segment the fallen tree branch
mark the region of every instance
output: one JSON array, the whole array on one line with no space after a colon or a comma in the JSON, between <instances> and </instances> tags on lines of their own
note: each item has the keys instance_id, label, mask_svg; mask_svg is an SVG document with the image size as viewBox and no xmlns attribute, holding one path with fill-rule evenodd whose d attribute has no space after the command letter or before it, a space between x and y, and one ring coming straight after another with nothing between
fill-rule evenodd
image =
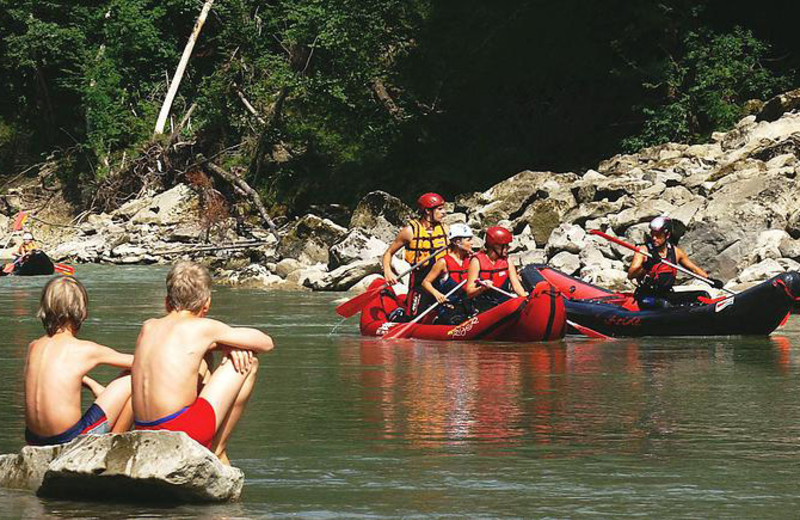
<instances>
[{"instance_id":1,"label":"fallen tree branch","mask_svg":"<svg viewBox=\"0 0 800 520\"><path fill-rule=\"evenodd\" d=\"M155 251L150 254L154 255L161 255L178 254L222 250L241 249L273 244L272 242L264 241L248 241L246 242L242 242L223 245L189 246L182 248L160 251Z\"/></svg>"},{"instance_id":2,"label":"fallen tree branch","mask_svg":"<svg viewBox=\"0 0 800 520\"><path fill-rule=\"evenodd\" d=\"M280 241L280 238L275 225L268 213L257 191L252 188L245 180L231 173L210 161L204 158L201 153L197 158L210 172L218 176L236 188L239 188L247 197L253 205L263 221L265 222L275 237Z\"/></svg>"}]
</instances>

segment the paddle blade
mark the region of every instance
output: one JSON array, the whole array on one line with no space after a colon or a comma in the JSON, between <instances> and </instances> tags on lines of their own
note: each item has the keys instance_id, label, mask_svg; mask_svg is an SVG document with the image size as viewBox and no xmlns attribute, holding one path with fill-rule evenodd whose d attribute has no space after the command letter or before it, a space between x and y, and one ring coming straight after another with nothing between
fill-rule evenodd
<instances>
[{"instance_id":1,"label":"paddle blade","mask_svg":"<svg viewBox=\"0 0 800 520\"><path fill-rule=\"evenodd\" d=\"M55 271L61 274L69 276L73 276L75 272L75 268L72 266L66 264L56 263L54 266Z\"/></svg>"},{"instance_id":2,"label":"paddle blade","mask_svg":"<svg viewBox=\"0 0 800 520\"><path fill-rule=\"evenodd\" d=\"M611 339L611 337L600 332L594 330L588 327L586 327L575 322L570 320L566 320L567 324L571 327L575 329L582 334L588 337L602 339Z\"/></svg>"},{"instance_id":3,"label":"paddle blade","mask_svg":"<svg viewBox=\"0 0 800 520\"><path fill-rule=\"evenodd\" d=\"M386 283L377 287L367 291L337 306L335 310L341 317L348 318L359 312L370 302L379 295L382 290L386 288Z\"/></svg>"},{"instance_id":4,"label":"paddle blade","mask_svg":"<svg viewBox=\"0 0 800 520\"><path fill-rule=\"evenodd\" d=\"M24 211L20 211L17 215L13 224L13 231L20 231L23 227L28 218L28 214Z\"/></svg>"},{"instance_id":5,"label":"paddle blade","mask_svg":"<svg viewBox=\"0 0 800 520\"><path fill-rule=\"evenodd\" d=\"M402 339L408 337L413 329L416 322L409 322L394 327L390 329L387 333L382 336L382 339Z\"/></svg>"}]
</instances>

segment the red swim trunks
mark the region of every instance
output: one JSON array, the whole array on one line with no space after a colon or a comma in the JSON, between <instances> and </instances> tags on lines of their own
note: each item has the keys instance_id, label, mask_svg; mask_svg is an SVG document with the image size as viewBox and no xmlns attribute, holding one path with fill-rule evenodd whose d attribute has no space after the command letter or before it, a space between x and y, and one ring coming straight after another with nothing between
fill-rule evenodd
<instances>
[{"instance_id":1,"label":"red swim trunks","mask_svg":"<svg viewBox=\"0 0 800 520\"><path fill-rule=\"evenodd\" d=\"M134 430L157 430L180 431L187 433L190 437L205 447L209 449L216 433L216 417L214 409L207 400L199 397L193 404L163 418L150 422L134 421Z\"/></svg>"}]
</instances>

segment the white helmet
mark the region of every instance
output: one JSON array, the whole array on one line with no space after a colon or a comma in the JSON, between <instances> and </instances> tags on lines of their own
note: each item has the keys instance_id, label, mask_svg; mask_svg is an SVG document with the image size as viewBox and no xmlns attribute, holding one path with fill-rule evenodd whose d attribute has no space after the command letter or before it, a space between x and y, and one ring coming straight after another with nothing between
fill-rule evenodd
<instances>
[{"instance_id":1,"label":"white helmet","mask_svg":"<svg viewBox=\"0 0 800 520\"><path fill-rule=\"evenodd\" d=\"M448 234L448 238L451 240L458 238L473 238L473 233L471 229L467 224L461 223L453 223L449 228Z\"/></svg>"},{"instance_id":2,"label":"white helmet","mask_svg":"<svg viewBox=\"0 0 800 520\"><path fill-rule=\"evenodd\" d=\"M22 237L23 240L28 241L34 240L33 234L29 232L25 232Z\"/></svg>"}]
</instances>

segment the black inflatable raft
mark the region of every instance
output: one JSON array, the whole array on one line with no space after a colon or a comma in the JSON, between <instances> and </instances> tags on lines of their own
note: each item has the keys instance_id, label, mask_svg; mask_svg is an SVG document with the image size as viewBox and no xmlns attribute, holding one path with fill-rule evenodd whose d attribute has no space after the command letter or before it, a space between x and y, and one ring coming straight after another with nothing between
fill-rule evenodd
<instances>
[{"instance_id":1,"label":"black inflatable raft","mask_svg":"<svg viewBox=\"0 0 800 520\"><path fill-rule=\"evenodd\" d=\"M606 335L617 337L660 336L768 335L785 322L794 304L800 300L800 273L794 271L783 273L733 296L711 299L700 294L692 303L662 309L640 310L631 293L618 293L589 284L545 265L528 265L520 272L525 287L531 287L543 279L557 287L565 297L568 320Z\"/></svg>"},{"instance_id":2,"label":"black inflatable raft","mask_svg":"<svg viewBox=\"0 0 800 520\"><path fill-rule=\"evenodd\" d=\"M51 275L56 271L53 263L47 255L41 251L37 250L32 252L19 264L14 269L9 275L20 276Z\"/></svg>"}]
</instances>

